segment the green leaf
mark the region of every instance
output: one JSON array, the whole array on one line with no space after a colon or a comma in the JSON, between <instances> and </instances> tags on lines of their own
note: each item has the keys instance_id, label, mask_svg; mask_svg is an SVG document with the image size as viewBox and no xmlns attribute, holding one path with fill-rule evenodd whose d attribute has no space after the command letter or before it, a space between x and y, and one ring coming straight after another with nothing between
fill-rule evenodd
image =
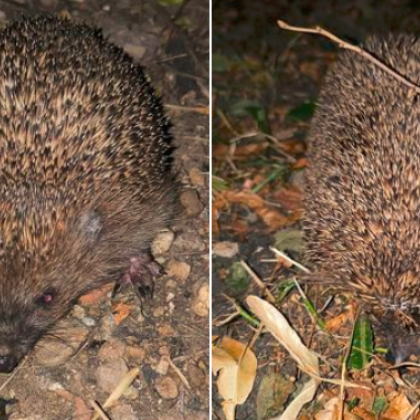
<instances>
[{"instance_id":1,"label":"green leaf","mask_svg":"<svg viewBox=\"0 0 420 420\"><path fill-rule=\"evenodd\" d=\"M373 337L372 328L371 324L369 320L366 316L361 316L356 322L352 342L352 348L348 362L348 369L354 369L359 370L364 368L368 364L372 357L373 351Z\"/></svg>"},{"instance_id":2,"label":"green leaf","mask_svg":"<svg viewBox=\"0 0 420 420\"><path fill-rule=\"evenodd\" d=\"M297 252L303 252L305 244L303 237L303 232L301 229L293 228L286 228L279 231L275 236L275 245L274 243L275 248L281 251L291 250Z\"/></svg>"},{"instance_id":3,"label":"green leaf","mask_svg":"<svg viewBox=\"0 0 420 420\"><path fill-rule=\"evenodd\" d=\"M305 102L296 107L289 111L286 117L290 120L294 122L305 122L312 118L313 115L316 107L316 105L314 101L305 101Z\"/></svg>"},{"instance_id":4,"label":"green leaf","mask_svg":"<svg viewBox=\"0 0 420 420\"><path fill-rule=\"evenodd\" d=\"M358 397L353 397L347 404L350 411L354 409L360 402L360 398Z\"/></svg>"},{"instance_id":5,"label":"green leaf","mask_svg":"<svg viewBox=\"0 0 420 420\"><path fill-rule=\"evenodd\" d=\"M268 123L267 110L256 101L246 99L242 99L237 101L231 105L230 110L233 116L241 117L246 116L250 116L257 122L259 130L265 133L270 134L270 128Z\"/></svg>"},{"instance_id":6,"label":"green leaf","mask_svg":"<svg viewBox=\"0 0 420 420\"><path fill-rule=\"evenodd\" d=\"M374 401L372 409L375 414L379 417L380 414L386 409L387 405L387 400L385 396L379 396L374 399Z\"/></svg>"},{"instance_id":7,"label":"green leaf","mask_svg":"<svg viewBox=\"0 0 420 420\"><path fill-rule=\"evenodd\" d=\"M212 178L212 189L219 192L227 189L228 187L228 182L223 179L219 177L213 175Z\"/></svg>"},{"instance_id":8,"label":"green leaf","mask_svg":"<svg viewBox=\"0 0 420 420\"><path fill-rule=\"evenodd\" d=\"M229 70L231 66L231 63L229 59L221 54L213 53L212 56L212 71L215 72L224 72Z\"/></svg>"},{"instance_id":9,"label":"green leaf","mask_svg":"<svg viewBox=\"0 0 420 420\"><path fill-rule=\"evenodd\" d=\"M232 290L238 294L245 292L248 288L250 283L249 275L243 267L240 262L237 262L232 265L226 278L226 285Z\"/></svg>"},{"instance_id":10,"label":"green leaf","mask_svg":"<svg viewBox=\"0 0 420 420\"><path fill-rule=\"evenodd\" d=\"M280 283L277 289L278 292L277 299L276 299L278 303L281 303L285 298L291 290L293 290L296 286L296 282L292 279L288 280L287 280Z\"/></svg>"}]
</instances>

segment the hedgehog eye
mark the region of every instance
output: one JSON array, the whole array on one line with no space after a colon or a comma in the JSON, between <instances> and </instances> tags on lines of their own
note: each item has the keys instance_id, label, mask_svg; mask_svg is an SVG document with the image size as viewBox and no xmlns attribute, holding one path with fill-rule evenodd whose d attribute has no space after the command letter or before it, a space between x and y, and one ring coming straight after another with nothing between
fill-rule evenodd
<instances>
[{"instance_id":1,"label":"hedgehog eye","mask_svg":"<svg viewBox=\"0 0 420 420\"><path fill-rule=\"evenodd\" d=\"M49 289L51 290L46 290L43 294L36 299L36 301L37 305L43 307L43 308L47 308L51 306L55 299L55 290Z\"/></svg>"}]
</instances>

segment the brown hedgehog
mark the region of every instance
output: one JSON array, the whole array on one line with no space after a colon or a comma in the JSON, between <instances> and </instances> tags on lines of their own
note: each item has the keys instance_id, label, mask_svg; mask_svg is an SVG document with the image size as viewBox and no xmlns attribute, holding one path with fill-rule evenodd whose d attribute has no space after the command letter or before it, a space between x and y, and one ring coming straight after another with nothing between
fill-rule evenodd
<instances>
[{"instance_id":1,"label":"brown hedgehog","mask_svg":"<svg viewBox=\"0 0 420 420\"><path fill-rule=\"evenodd\" d=\"M308 243L308 257L312 262L316 277L322 282L329 283L354 294L378 324L378 333L386 336L397 360L402 360L409 354L420 330L420 94L414 89L408 87L370 61L353 52L342 52L327 77L313 122L309 144L309 158L312 163L307 175L305 198L304 230ZM363 47L397 72L416 84L420 85L420 40L410 35L392 35L384 38L370 37Z\"/></svg>"},{"instance_id":2,"label":"brown hedgehog","mask_svg":"<svg viewBox=\"0 0 420 420\"><path fill-rule=\"evenodd\" d=\"M178 211L178 185L172 169L172 147L168 121L163 112L161 104L140 67L119 48L104 40L100 31L50 16L22 19L0 33L0 372L10 372L33 345L70 309L74 300L89 290L118 279L123 283L131 282L150 292L152 277L159 274L159 266L151 259L150 240Z\"/></svg>"}]
</instances>

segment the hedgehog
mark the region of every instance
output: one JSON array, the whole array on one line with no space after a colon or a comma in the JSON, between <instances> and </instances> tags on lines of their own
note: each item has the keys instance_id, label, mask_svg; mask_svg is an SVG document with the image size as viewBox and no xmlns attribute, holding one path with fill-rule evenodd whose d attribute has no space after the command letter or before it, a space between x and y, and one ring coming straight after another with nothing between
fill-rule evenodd
<instances>
[{"instance_id":1,"label":"hedgehog","mask_svg":"<svg viewBox=\"0 0 420 420\"><path fill-rule=\"evenodd\" d=\"M328 73L311 126L308 142L308 158L310 165L306 175L303 226L307 244L307 259L313 268L312 279L332 286L339 291L350 292L373 321L376 335L386 339L395 360L402 361L415 348L420 330L420 95L418 90L407 86L364 57L353 52L343 51ZM391 34L384 36L373 35L367 38L363 47L396 72L415 84L420 86L420 40L408 34Z\"/></svg>"},{"instance_id":2,"label":"hedgehog","mask_svg":"<svg viewBox=\"0 0 420 420\"><path fill-rule=\"evenodd\" d=\"M164 114L161 99L156 95L141 66L137 64L121 49L104 39L100 30L53 16L36 16L19 19L0 33L0 372L11 372L41 337L45 336L68 311L79 297L91 290L117 280L120 285L131 284L144 295L149 296L152 290L153 278L161 274L161 269L151 256L151 241L179 212L179 184L173 165L173 142L168 118Z\"/></svg>"}]
</instances>

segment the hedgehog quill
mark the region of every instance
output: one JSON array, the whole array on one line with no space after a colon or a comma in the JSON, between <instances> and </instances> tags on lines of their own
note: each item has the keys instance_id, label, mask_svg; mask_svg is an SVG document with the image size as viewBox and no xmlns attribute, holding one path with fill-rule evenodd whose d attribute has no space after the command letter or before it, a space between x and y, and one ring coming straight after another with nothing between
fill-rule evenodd
<instances>
[{"instance_id":1,"label":"hedgehog quill","mask_svg":"<svg viewBox=\"0 0 420 420\"><path fill-rule=\"evenodd\" d=\"M311 167L307 174L304 205L304 228L308 244L308 256L313 264L315 275L319 280L350 292L359 299L364 310L371 315L376 324L376 331L387 339L397 361L404 360L414 349L418 353L420 327L420 94L414 89L406 86L377 66L354 52L343 51L325 81L311 130L308 151ZM420 81L420 40L408 35L390 35L382 38L372 37L366 41L365 48L404 77L418 85Z\"/></svg>"},{"instance_id":2,"label":"hedgehog quill","mask_svg":"<svg viewBox=\"0 0 420 420\"><path fill-rule=\"evenodd\" d=\"M150 241L178 212L179 187L172 166L172 140L161 103L146 78L141 67L119 48L104 40L99 30L50 16L23 18L0 32L0 212L0 372L10 372L45 333L70 309L77 298L91 289L119 279L121 283L131 282L144 293L150 293L154 278L161 270L150 254Z\"/></svg>"}]
</instances>

